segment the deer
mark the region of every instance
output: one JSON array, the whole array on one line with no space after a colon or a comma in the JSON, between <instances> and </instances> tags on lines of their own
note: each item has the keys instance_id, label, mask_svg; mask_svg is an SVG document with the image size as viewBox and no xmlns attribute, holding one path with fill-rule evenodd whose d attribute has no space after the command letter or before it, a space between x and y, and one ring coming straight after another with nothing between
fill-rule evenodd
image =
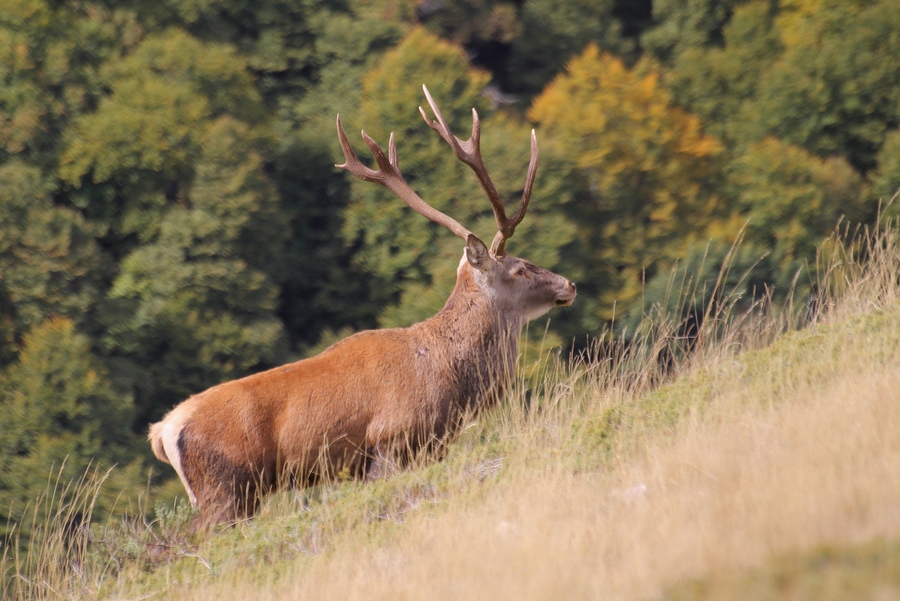
<instances>
[{"instance_id":1,"label":"deer","mask_svg":"<svg viewBox=\"0 0 900 601\"><path fill-rule=\"evenodd\" d=\"M232 523L254 516L264 495L284 487L303 488L344 477L376 479L389 466L404 466L421 454L438 454L459 432L466 418L497 403L512 378L518 357L518 343L525 324L555 307L571 305L576 297L576 284L524 259L507 255L504 246L526 214L538 164L537 138L532 129L530 162L518 210L508 218L500 195L492 181L481 157L479 116L473 107L471 136L464 142L454 135L426 86L422 86L435 121L419 106L424 121L451 147L456 157L473 170L491 205L498 229L490 247L456 220L427 204L408 184L400 170L393 132L386 152L362 130L362 136L378 168L365 167L352 148L337 114L337 132L345 162L336 166L365 181L382 185L422 216L446 228L465 242L455 285L443 308L434 316L408 327L362 331L339 341L315 356L217 385L183 400L148 430L154 456L173 467L200 519L209 525Z\"/></svg>"}]
</instances>

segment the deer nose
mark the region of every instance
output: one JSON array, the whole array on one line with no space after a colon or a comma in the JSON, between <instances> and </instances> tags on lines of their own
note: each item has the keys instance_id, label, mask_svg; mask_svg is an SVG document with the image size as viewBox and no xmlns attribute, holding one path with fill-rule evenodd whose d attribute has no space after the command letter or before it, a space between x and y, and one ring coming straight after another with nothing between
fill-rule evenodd
<instances>
[{"instance_id":1,"label":"deer nose","mask_svg":"<svg viewBox=\"0 0 900 601\"><path fill-rule=\"evenodd\" d=\"M568 281L568 284L572 291L575 292L576 290L576 285L574 282L570 281Z\"/></svg>"}]
</instances>

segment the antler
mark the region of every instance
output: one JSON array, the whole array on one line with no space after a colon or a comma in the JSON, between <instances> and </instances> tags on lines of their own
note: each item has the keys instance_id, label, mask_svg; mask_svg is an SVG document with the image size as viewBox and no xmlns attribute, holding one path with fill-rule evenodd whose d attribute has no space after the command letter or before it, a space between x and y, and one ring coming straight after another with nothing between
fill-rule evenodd
<instances>
[{"instance_id":1,"label":"antler","mask_svg":"<svg viewBox=\"0 0 900 601\"><path fill-rule=\"evenodd\" d=\"M523 192L519 207L512 218L507 218L502 200L493 183L483 162L480 149L480 122L476 109L472 109L473 123L470 138L465 143L452 133L448 124L426 87L422 85L425 95L437 121L430 120L420 105L419 110L426 123L434 130L450 145L457 157L474 171L491 203L498 229L491 246L491 254L498 257L505 256L505 242L514 234L516 226L522 221L526 212L533 186L539 156L535 132L531 131L531 156Z\"/></svg>"},{"instance_id":2,"label":"antler","mask_svg":"<svg viewBox=\"0 0 900 601\"><path fill-rule=\"evenodd\" d=\"M415 211L432 221L449 229L464 240L468 240L471 232L449 216L427 204L406 182L399 168L397 152L393 133L390 134L388 157L377 143L362 130L361 136L369 148L380 170L374 170L363 165L353 150L342 127L340 115L337 115L337 130L346 163L334 166L344 169L363 180L381 184L403 200Z\"/></svg>"}]
</instances>

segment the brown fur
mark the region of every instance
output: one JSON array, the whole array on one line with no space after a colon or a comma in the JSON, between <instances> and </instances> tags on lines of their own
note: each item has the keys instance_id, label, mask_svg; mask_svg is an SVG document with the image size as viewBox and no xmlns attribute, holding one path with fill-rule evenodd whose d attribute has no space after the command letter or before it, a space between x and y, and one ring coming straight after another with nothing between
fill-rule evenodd
<instances>
[{"instance_id":1,"label":"brown fur","mask_svg":"<svg viewBox=\"0 0 900 601\"><path fill-rule=\"evenodd\" d=\"M361 178L386 186L419 213L451 230L466 241L466 251L458 269L456 286L443 309L434 317L406 328L361 332L335 344L317 356L219 385L187 399L150 428L149 436L155 456L172 465L206 523L230 522L253 514L263 494L282 486L305 486L340 475L369 476L380 474L386 461L402 464L421 452L434 452L455 435L465 416L496 401L512 374L518 353L518 339L525 323L555 306L571 304L575 297L575 285L562 277L506 254L503 246L525 214L537 163L537 141L532 131L532 156L519 210L509 219L481 159L479 145L480 125L474 110L472 136L466 143L454 137L427 90L423 88L438 121L425 121L453 147L455 154L475 171L492 205L499 228L490 252L483 242L450 217L430 207L407 185L399 169L392 135L387 155L363 132L363 136L380 169L376 171L363 166L354 153L337 118L337 130L346 161L341 167Z\"/></svg>"},{"instance_id":2,"label":"brown fur","mask_svg":"<svg viewBox=\"0 0 900 601\"><path fill-rule=\"evenodd\" d=\"M466 261L461 265L457 283L443 310L430 319L407 328L360 332L330 347L320 355L220 385L187 399L149 430L155 456L169 463L173 449L164 447L163 428L171 419L184 420L176 439L184 486L196 496L196 506L213 522L226 522L252 515L262 494L284 485L306 485L336 477L338 472L363 477L381 457L401 462L428 444L443 443L455 434L461 417L494 401L511 374L518 351L517 339L526 320L511 304L542 312L557 304L569 304L574 297L574 286L563 278L514 257L491 258L496 274L480 273ZM506 279L521 290L516 298L494 292L491 299L477 279ZM517 276L505 272L520 265L529 267Z\"/></svg>"}]
</instances>

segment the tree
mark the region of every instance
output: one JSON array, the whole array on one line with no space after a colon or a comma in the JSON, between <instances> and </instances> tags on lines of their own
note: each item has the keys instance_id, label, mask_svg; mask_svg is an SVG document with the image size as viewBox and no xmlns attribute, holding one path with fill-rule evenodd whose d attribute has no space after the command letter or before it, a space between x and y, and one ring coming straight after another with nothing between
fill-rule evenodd
<instances>
[{"instance_id":1,"label":"tree","mask_svg":"<svg viewBox=\"0 0 900 601\"><path fill-rule=\"evenodd\" d=\"M0 165L0 216L0 346L0 366L14 358L17 353L17 343L27 331L52 314L83 322L90 317L94 304L101 295L100 277L103 261L90 226L76 211L54 205L51 200L52 182L42 176L39 170L18 160Z\"/></svg>"},{"instance_id":2,"label":"tree","mask_svg":"<svg viewBox=\"0 0 900 601\"><path fill-rule=\"evenodd\" d=\"M23 339L22 350L16 362L9 367L0 379L0 420L4 425L0 437L0 537L7 534L22 518L27 506L45 491L48 481L65 464L63 483L69 479L78 480L90 465L103 470L118 464L127 464L134 458L130 397L114 393L101 364L92 354L88 338L77 331L71 319L53 318L34 326Z\"/></svg>"},{"instance_id":3,"label":"tree","mask_svg":"<svg viewBox=\"0 0 900 601\"><path fill-rule=\"evenodd\" d=\"M583 50L589 42L607 51L628 52L630 48L622 36L620 24L613 14L616 3L610 0L529 0L522 5L521 32L512 42L509 72L510 85L514 89L521 90L534 94L540 91L565 65L571 58Z\"/></svg>"},{"instance_id":4,"label":"tree","mask_svg":"<svg viewBox=\"0 0 900 601\"><path fill-rule=\"evenodd\" d=\"M900 4L892 0L845 2L838 0L795 1L784 3L777 19L777 26L785 50L770 72L760 80L759 98L753 114L755 138L774 134L820 156L841 155L862 174L872 169L887 132L900 126L900 64L896 51L900 38Z\"/></svg>"},{"instance_id":5,"label":"tree","mask_svg":"<svg viewBox=\"0 0 900 601\"><path fill-rule=\"evenodd\" d=\"M887 134L886 138L878 157L878 168L871 174L872 190L875 197L886 203L894 199L887 211L889 215L895 216L900 215L900 202L894 198L900 189L900 130L895 130Z\"/></svg>"},{"instance_id":6,"label":"tree","mask_svg":"<svg viewBox=\"0 0 900 601\"><path fill-rule=\"evenodd\" d=\"M644 33L641 38L642 46L660 60L670 65L683 52L693 49L705 49L722 45L722 29L728 23L737 2L732 0L656 0L652 6L654 26Z\"/></svg>"},{"instance_id":7,"label":"tree","mask_svg":"<svg viewBox=\"0 0 900 601\"><path fill-rule=\"evenodd\" d=\"M617 58L602 54L593 44L569 63L564 74L559 75L533 103L528 116L539 124L548 141L547 150L571 165L570 180L580 185L569 211L578 225L583 262L588 266L585 297L597 299L591 310L597 325L613 318L614 312L639 297L642 281L681 256L693 241L705 236L717 210L716 180L722 148L717 140L702 133L698 119L674 106L666 90L659 83L659 74L648 62L631 71Z\"/></svg>"},{"instance_id":8,"label":"tree","mask_svg":"<svg viewBox=\"0 0 900 601\"><path fill-rule=\"evenodd\" d=\"M170 30L161 35L148 36L130 53L104 66L103 74L110 93L99 100L96 110L81 114L64 135L65 147L61 155L59 173L63 181L76 188L82 188L88 217L105 224L119 241L126 236L135 236L140 240L149 240L157 233L162 214L169 205L184 201L184 192L194 174L193 161L200 151L200 143L217 118L228 115L251 126L261 126L266 114L244 63L229 46L205 45L178 30ZM259 133L251 132L251 138L260 141Z\"/></svg>"},{"instance_id":9,"label":"tree","mask_svg":"<svg viewBox=\"0 0 900 601\"><path fill-rule=\"evenodd\" d=\"M84 332L94 333L104 286L114 268L109 246L96 243L108 230L107 224L97 222L88 214L109 198L67 194L57 177L62 138L74 119L92 110L105 91L101 67L106 61L118 56L132 43L138 28L132 12L86 3L58 3L39 0L23 0L7 4L0 13L0 166L3 182L0 205L0 255L0 345L0 364L12 359L26 330L52 315L71 317Z\"/></svg>"},{"instance_id":10,"label":"tree","mask_svg":"<svg viewBox=\"0 0 900 601\"><path fill-rule=\"evenodd\" d=\"M320 95L319 86L333 68L365 59L366 54L378 55L397 40L405 27L416 18L413 2L390 0L200 0L189 2L170 0L150 3L138 1L128 1L143 21L157 31L176 26L201 42L227 45L236 49L252 74L267 107L278 120L290 120L294 107L308 95Z\"/></svg>"},{"instance_id":11,"label":"tree","mask_svg":"<svg viewBox=\"0 0 900 601\"><path fill-rule=\"evenodd\" d=\"M15 156L26 159L42 170L49 171L55 169L60 137L73 116L90 109L103 92L103 78L100 73L102 65L119 54L140 28L131 11L114 9L95 3L60 3L41 0L19 0L5 5L0 14L0 101L0 162Z\"/></svg>"},{"instance_id":12,"label":"tree","mask_svg":"<svg viewBox=\"0 0 900 601\"><path fill-rule=\"evenodd\" d=\"M185 191L184 206L170 206L162 217L158 238L134 250L121 262L121 271L109 295L120 302L123 311L109 327L108 344L139 370L137 399L142 419L156 419L174 402L219 381L246 374L249 370L274 364L284 358L283 327L276 314L278 290L267 272L278 273L287 229L279 221L277 199L272 184L263 174L261 157L255 151L248 126L225 116L213 123L200 142L193 184Z\"/></svg>"},{"instance_id":13,"label":"tree","mask_svg":"<svg viewBox=\"0 0 900 601\"><path fill-rule=\"evenodd\" d=\"M737 7L722 31L722 46L694 44L682 47L670 60L670 68L663 73L665 84L671 90L675 101L700 117L710 133L726 140L742 142L748 141L747 123L753 120L757 95L761 82L783 51L783 47L774 24L774 16L768 2L751 2Z\"/></svg>"},{"instance_id":14,"label":"tree","mask_svg":"<svg viewBox=\"0 0 900 601\"><path fill-rule=\"evenodd\" d=\"M164 26L181 26L199 40L232 46L253 76L254 84L271 119L269 128L275 135L263 154L265 169L280 196L279 219L290 231L277 263L284 274L267 273L281 287L277 313L283 322L291 351L303 355L325 332L372 327L381 304L371 301L370 276L351 259L356 249L342 238L343 211L349 199L349 183L336 168L334 114L354 112L360 101L360 80L382 53L395 44L414 17L412 3L388 1L340 0L325 2L305 0L267 0L259 3L242 0L212 0L188 5L182 2L136 3L136 10Z\"/></svg>"},{"instance_id":15,"label":"tree","mask_svg":"<svg viewBox=\"0 0 900 601\"><path fill-rule=\"evenodd\" d=\"M767 252L769 269L764 278L781 293L786 293L799 272L804 274L810 284L808 266L814 262L817 247L831 234L842 217L855 224L874 214L875 202L868 208L860 201L867 196L862 180L847 162L839 158L821 159L797 147L771 137L749 146L747 150L733 160L728 169L728 184L733 190L735 214L731 222L736 226L745 224L745 246L761 255Z\"/></svg>"},{"instance_id":16,"label":"tree","mask_svg":"<svg viewBox=\"0 0 900 601\"><path fill-rule=\"evenodd\" d=\"M672 60L672 73L666 78L680 104L702 117L713 133L739 145L757 142L767 136L776 136L822 157L841 155L862 174L872 169L887 132L900 125L900 66L893 51L900 35L900 5L890 0L843 2L836 0L792 0L774 4L765 0L757 0L738 7L723 30L722 47L691 46L677 53Z\"/></svg>"}]
</instances>

